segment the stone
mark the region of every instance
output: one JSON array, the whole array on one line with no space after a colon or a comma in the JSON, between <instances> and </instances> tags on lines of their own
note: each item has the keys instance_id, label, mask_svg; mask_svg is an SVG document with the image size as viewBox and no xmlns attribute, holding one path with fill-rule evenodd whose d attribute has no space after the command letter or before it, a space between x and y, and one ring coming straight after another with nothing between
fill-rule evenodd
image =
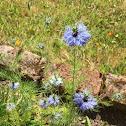
<instances>
[{"instance_id":1,"label":"stone","mask_svg":"<svg viewBox=\"0 0 126 126\"><path fill-rule=\"evenodd\" d=\"M70 72L70 70L68 66L64 64L56 64L56 69L60 71L59 72L60 76L66 80L72 80L72 76Z\"/></svg>"},{"instance_id":2,"label":"stone","mask_svg":"<svg viewBox=\"0 0 126 126\"><path fill-rule=\"evenodd\" d=\"M81 69L81 77L83 74L84 78L83 81L79 83L78 87L76 89L77 92L80 92L81 90L81 92L87 88L87 89L90 93L94 95L98 95L100 92L101 87L102 79L100 76L100 73L95 71L92 71L87 69L83 69L82 71ZM80 77L80 74L79 75Z\"/></svg>"},{"instance_id":3,"label":"stone","mask_svg":"<svg viewBox=\"0 0 126 126\"><path fill-rule=\"evenodd\" d=\"M23 53L22 51L21 58L21 59L19 67L19 71L24 74L25 74L25 76L34 80L35 81L36 81L42 78L43 74L43 70L45 62L46 63L44 58L41 57L36 54L32 53L33 52L24 51Z\"/></svg>"},{"instance_id":4,"label":"stone","mask_svg":"<svg viewBox=\"0 0 126 126\"><path fill-rule=\"evenodd\" d=\"M17 73L18 74L20 72L24 74L24 77L22 78L30 79L36 81L41 81L43 76L43 71L45 63L46 63L44 58L41 57L36 54L26 51L21 51L23 50L19 48L15 48L10 46L4 45L0 45L0 67L2 67L8 65L10 67L16 62L17 62L16 66L13 68L13 72Z\"/></svg>"},{"instance_id":5,"label":"stone","mask_svg":"<svg viewBox=\"0 0 126 126\"><path fill-rule=\"evenodd\" d=\"M105 79L106 79L104 84L105 84L106 89L105 90L104 98L107 97L112 100L114 98L113 104L118 108L122 110L126 110L126 78L121 76L115 75L110 73L105 75ZM115 93L120 93L122 97L122 100L118 99L115 99L114 96Z\"/></svg>"},{"instance_id":6,"label":"stone","mask_svg":"<svg viewBox=\"0 0 126 126\"><path fill-rule=\"evenodd\" d=\"M16 49L10 46L4 45L0 45L0 66L11 65L15 62L16 58L16 56L20 50L19 48Z\"/></svg>"}]
</instances>

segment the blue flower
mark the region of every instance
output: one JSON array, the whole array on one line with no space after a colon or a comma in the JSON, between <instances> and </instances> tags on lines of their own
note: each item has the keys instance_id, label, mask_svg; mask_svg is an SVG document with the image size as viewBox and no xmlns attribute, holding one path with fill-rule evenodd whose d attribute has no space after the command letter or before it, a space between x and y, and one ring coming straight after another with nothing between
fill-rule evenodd
<instances>
[{"instance_id":1,"label":"blue flower","mask_svg":"<svg viewBox=\"0 0 126 126\"><path fill-rule=\"evenodd\" d=\"M82 106L83 100L82 99L84 98L84 94L82 93L76 93L75 95L75 99L74 97L73 102L76 102L77 103L77 107L80 108L81 104Z\"/></svg>"},{"instance_id":2,"label":"blue flower","mask_svg":"<svg viewBox=\"0 0 126 126\"><path fill-rule=\"evenodd\" d=\"M43 43L39 43L38 47L42 49L44 49L44 44Z\"/></svg>"},{"instance_id":3,"label":"blue flower","mask_svg":"<svg viewBox=\"0 0 126 126\"><path fill-rule=\"evenodd\" d=\"M46 19L46 23L49 24L51 23L51 18L49 17L50 18L47 17Z\"/></svg>"},{"instance_id":4,"label":"blue flower","mask_svg":"<svg viewBox=\"0 0 126 126\"><path fill-rule=\"evenodd\" d=\"M85 93L76 93L75 95L75 99L74 97L73 102L77 103L77 107L81 109L82 111L89 110L87 109L93 110L94 108L97 104L97 99L92 96L94 95L89 94L88 90L87 89L83 92Z\"/></svg>"},{"instance_id":5,"label":"blue flower","mask_svg":"<svg viewBox=\"0 0 126 126\"><path fill-rule=\"evenodd\" d=\"M50 83L46 83L44 87L47 91L48 90L52 88L52 85Z\"/></svg>"},{"instance_id":6,"label":"blue flower","mask_svg":"<svg viewBox=\"0 0 126 126\"><path fill-rule=\"evenodd\" d=\"M95 109L94 108L97 104L97 99L92 96L93 95L90 95L86 98L88 99L83 99L82 106L81 104L80 108L84 113L84 111L90 109L91 110Z\"/></svg>"},{"instance_id":7,"label":"blue flower","mask_svg":"<svg viewBox=\"0 0 126 126\"><path fill-rule=\"evenodd\" d=\"M14 103L10 103L6 105L6 110L10 111L14 109L15 109L15 107Z\"/></svg>"},{"instance_id":8,"label":"blue flower","mask_svg":"<svg viewBox=\"0 0 126 126\"><path fill-rule=\"evenodd\" d=\"M15 89L18 88L19 82L13 83L11 80L11 84L10 82L9 86L11 89Z\"/></svg>"},{"instance_id":9,"label":"blue flower","mask_svg":"<svg viewBox=\"0 0 126 126\"><path fill-rule=\"evenodd\" d=\"M56 76L52 75L52 80L50 80L50 83L56 86L59 86L62 82L63 84L62 78L60 78L57 74Z\"/></svg>"},{"instance_id":10,"label":"blue flower","mask_svg":"<svg viewBox=\"0 0 126 126\"><path fill-rule=\"evenodd\" d=\"M54 95L50 95L48 99L48 103L52 105L55 105L59 103L59 97L58 96L53 94Z\"/></svg>"},{"instance_id":11,"label":"blue flower","mask_svg":"<svg viewBox=\"0 0 126 126\"><path fill-rule=\"evenodd\" d=\"M119 93L115 93L114 96L114 98L119 100L122 99L122 95Z\"/></svg>"},{"instance_id":12,"label":"blue flower","mask_svg":"<svg viewBox=\"0 0 126 126\"><path fill-rule=\"evenodd\" d=\"M44 98L44 100L40 100L40 106L43 107L47 108L48 106L48 99Z\"/></svg>"},{"instance_id":13,"label":"blue flower","mask_svg":"<svg viewBox=\"0 0 126 126\"><path fill-rule=\"evenodd\" d=\"M16 41L16 39L11 39L11 42L14 44Z\"/></svg>"},{"instance_id":14,"label":"blue flower","mask_svg":"<svg viewBox=\"0 0 126 126\"><path fill-rule=\"evenodd\" d=\"M62 117L59 113L55 113L51 116L51 120L50 121L52 125L59 125L59 123L62 118Z\"/></svg>"},{"instance_id":15,"label":"blue flower","mask_svg":"<svg viewBox=\"0 0 126 126\"><path fill-rule=\"evenodd\" d=\"M57 120L61 120L62 118L62 116L58 113L54 115L56 116L54 118Z\"/></svg>"},{"instance_id":16,"label":"blue flower","mask_svg":"<svg viewBox=\"0 0 126 126\"><path fill-rule=\"evenodd\" d=\"M90 31L86 30L88 28L82 24L84 23L79 24L78 21L76 24L75 22L75 27L71 28L73 27L67 26L66 27L66 31L64 32L64 36L61 38L64 40L71 46L78 45L79 46L86 45L86 41L90 39L90 34L88 32Z\"/></svg>"}]
</instances>

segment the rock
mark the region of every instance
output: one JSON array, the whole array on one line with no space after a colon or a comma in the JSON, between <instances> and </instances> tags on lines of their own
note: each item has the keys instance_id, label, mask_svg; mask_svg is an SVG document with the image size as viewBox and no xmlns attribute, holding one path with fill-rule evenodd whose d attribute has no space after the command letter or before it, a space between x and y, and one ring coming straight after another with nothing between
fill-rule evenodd
<instances>
[{"instance_id":1,"label":"rock","mask_svg":"<svg viewBox=\"0 0 126 126\"><path fill-rule=\"evenodd\" d=\"M122 110L126 110L126 78L125 78L121 76L116 75L109 73L110 74L106 74L105 77L106 78L105 83L106 90L105 91L104 97L108 97L109 99L113 99L114 97L114 101L113 102L116 107ZM120 99L115 99L114 96L115 93L120 93L122 96L122 100Z\"/></svg>"},{"instance_id":2,"label":"rock","mask_svg":"<svg viewBox=\"0 0 126 126\"><path fill-rule=\"evenodd\" d=\"M41 57L33 53L26 51L24 51L21 55L21 61L19 66L19 70L20 72L25 74L26 76L27 77L28 77L34 80L35 81L36 81L42 78L43 72L43 70L45 62L44 58Z\"/></svg>"},{"instance_id":3,"label":"rock","mask_svg":"<svg viewBox=\"0 0 126 126\"><path fill-rule=\"evenodd\" d=\"M45 62L44 58L41 57L33 53L27 51L23 51L19 48L14 48L10 46L4 45L0 45L0 66L4 66L8 65L10 67L14 64L17 59L17 57L20 61L14 69L13 67L13 71L17 73L18 74L20 72L24 74L25 74L24 78L31 79L35 81L41 81L43 74L43 70Z\"/></svg>"},{"instance_id":4,"label":"rock","mask_svg":"<svg viewBox=\"0 0 126 126\"><path fill-rule=\"evenodd\" d=\"M95 71L91 71L87 69L83 69L81 72L82 75L81 76L83 75L84 76L84 80L80 83L79 84L77 88L76 89L77 92L85 90L87 87L87 90L90 90L88 91L94 95L98 95L100 92L100 91L102 80L101 76L100 78L100 73Z\"/></svg>"},{"instance_id":5,"label":"rock","mask_svg":"<svg viewBox=\"0 0 126 126\"><path fill-rule=\"evenodd\" d=\"M0 45L0 66L10 65L14 63L16 59L16 55L17 55L20 49L18 48L16 49L10 46L4 45Z\"/></svg>"},{"instance_id":6,"label":"rock","mask_svg":"<svg viewBox=\"0 0 126 126\"><path fill-rule=\"evenodd\" d=\"M68 81L72 80L72 76L70 72L70 70L67 65L63 64L56 64L56 69L60 71L59 72L60 76L66 80L70 80Z\"/></svg>"},{"instance_id":7,"label":"rock","mask_svg":"<svg viewBox=\"0 0 126 126\"><path fill-rule=\"evenodd\" d=\"M77 87L75 87L76 92L83 92L84 89L85 91L86 87L88 91L89 89L89 92L95 95L98 95L100 92L101 85L102 81L102 79L99 72L93 71L87 69L83 69L81 70L76 72L76 76L75 81L80 79L81 77L84 78L81 82L79 82ZM63 64L56 64L56 69L59 70L59 74L62 78L66 80L70 81L74 80L72 78L71 70L67 65Z\"/></svg>"}]
</instances>

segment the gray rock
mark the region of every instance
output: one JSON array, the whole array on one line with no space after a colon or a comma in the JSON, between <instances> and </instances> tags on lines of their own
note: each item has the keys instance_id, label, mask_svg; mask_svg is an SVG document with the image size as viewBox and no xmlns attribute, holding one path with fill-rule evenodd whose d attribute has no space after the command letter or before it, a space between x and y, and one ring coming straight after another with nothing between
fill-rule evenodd
<instances>
[{"instance_id":1,"label":"gray rock","mask_svg":"<svg viewBox=\"0 0 126 126\"><path fill-rule=\"evenodd\" d=\"M43 70L45 62L45 59L33 53L26 51L24 51L21 55L21 61L19 67L20 72L25 74L27 76L31 78L35 81L39 80L42 76L43 74Z\"/></svg>"},{"instance_id":2,"label":"gray rock","mask_svg":"<svg viewBox=\"0 0 126 126\"><path fill-rule=\"evenodd\" d=\"M124 77L112 74L108 73L110 74L106 74L105 77L106 78L105 83L106 89L105 94L104 96L109 98L109 99L113 100L113 102L117 108L121 109L122 110L126 110L126 78L124 78ZM115 94L117 93L120 94L122 98L123 99L119 99L115 98Z\"/></svg>"},{"instance_id":3,"label":"gray rock","mask_svg":"<svg viewBox=\"0 0 126 126\"><path fill-rule=\"evenodd\" d=\"M26 75L23 77L30 79L35 80L33 81L37 81L41 79L42 79L44 65L45 63L45 59L33 53L26 51L22 52L20 48L14 48L10 46L4 45L0 45L0 66L4 66L9 65L11 68L11 64L12 66L18 58L20 60L16 63L18 63L16 68L13 69L13 71L17 73L21 72L22 73ZM20 56L19 54L20 52Z\"/></svg>"},{"instance_id":4,"label":"gray rock","mask_svg":"<svg viewBox=\"0 0 126 126\"><path fill-rule=\"evenodd\" d=\"M0 45L0 66L3 65L3 66L6 65L10 65L14 63L16 59L16 55L19 51L21 49L18 48L16 49L10 46L4 45Z\"/></svg>"}]
</instances>

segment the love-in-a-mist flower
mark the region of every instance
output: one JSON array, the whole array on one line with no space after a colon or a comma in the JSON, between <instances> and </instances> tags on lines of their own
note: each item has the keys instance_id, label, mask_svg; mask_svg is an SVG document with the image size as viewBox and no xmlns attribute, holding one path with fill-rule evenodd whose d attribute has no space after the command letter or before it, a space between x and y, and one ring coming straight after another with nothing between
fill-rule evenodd
<instances>
[{"instance_id":1,"label":"love-in-a-mist flower","mask_svg":"<svg viewBox=\"0 0 126 126\"><path fill-rule=\"evenodd\" d=\"M61 114L57 113L54 113L51 117L51 121L50 119L51 124L55 125L59 125L59 122L62 118Z\"/></svg>"},{"instance_id":2,"label":"love-in-a-mist flower","mask_svg":"<svg viewBox=\"0 0 126 126\"><path fill-rule=\"evenodd\" d=\"M48 83L46 83L44 87L44 89L48 90L52 88L52 84Z\"/></svg>"},{"instance_id":3,"label":"love-in-a-mist flower","mask_svg":"<svg viewBox=\"0 0 126 126\"><path fill-rule=\"evenodd\" d=\"M42 49L44 49L44 44L43 43L39 43L38 47Z\"/></svg>"},{"instance_id":4,"label":"love-in-a-mist flower","mask_svg":"<svg viewBox=\"0 0 126 126\"><path fill-rule=\"evenodd\" d=\"M51 105L55 105L59 103L59 97L57 95L53 94L54 95L50 95L48 99L48 103Z\"/></svg>"},{"instance_id":5,"label":"love-in-a-mist flower","mask_svg":"<svg viewBox=\"0 0 126 126\"><path fill-rule=\"evenodd\" d=\"M119 93L115 93L114 96L114 98L118 100L122 99L122 95Z\"/></svg>"},{"instance_id":6,"label":"love-in-a-mist flower","mask_svg":"<svg viewBox=\"0 0 126 126\"><path fill-rule=\"evenodd\" d=\"M62 116L58 113L57 112L54 116L55 119L57 120L61 120L62 118Z\"/></svg>"},{"instance_id":7,"label":"love-in-a-mist flower","mask_svg":"<svg viewBox=\"0 0 126 126\"><path fill-rule=\"evenodd\" d=\"M10 82L9 86L11 89L15 89L18 88L19 84L19 82L13 83L11 80L11 84Z\"/></svg>"},{"instance_id":8,"label":"love-in-a-mist flower","mask_svg":"<svg viewBox=\"0 0 126 126\"><path fill-rule=\"evenodd\" d=\"M64 37L63 35L62 39L67 42L70 46L78 45L79 46L86 45L86 40L87 42L90 38L90 35L88 30L86 30L87 28L87 26L84 26L83 23L79 24L78 21L73 28L69 26L66 26L66 31L64 33Z\"/></svg>"},{"instance_id":9,"label":"love-in-a-mist flower","mask_svg":"<svg viewBox=\"0 0 126 126\"><path fill-rule=\"evenodd\" d=\"M42 99L44 100L40 100L40 106L46 108L48 107L48 99L46 98Z\"/></svg>"},{"instance_id":10,"label":"love-in-a-mist flower","mask_svg":"<svg viewBox=\"0 0 126 126\"><path fill-rule=\"evenodd\" d=\"M86 110L90 110L88 109L93 110L94 108L97 104L97 99L92 96L94 95L89 94L88 90L87 89L82 93L76 93L75 95L75 99L74 97L73 102L77 103L77 107L79 108L84 112Z\"/></svg>"},{"instance_id":11,"label":"love-in-a-mist flower","mask_svg":"<svg viewBox=\"0 0 126 126\"><path fill-rule=\"evenodd\" d=\"M11 42L14 44L16 41L16 39L11 39Z\"/></svg>"},{"instance_id":12,"label":"love-in-a-mist flower","mask_svg":"<svg viewBox=\"0 0 126 126\"><path fill-rule=\"evenodd\" d=\"M10 103L6 105L6 110L10 111L14 109L15 109L15 107L14 103Z\"/></svg>"},{"instance_id":13,"label":"love-in-a-mist flower","mask_svg":"<svg viewBox=\"0 0 126 126\"><path fill-rule=\"evenodd\" d=\"M51 23L51 18L49 17L50 18L47 17L46 19L46 23L49 24Z\"/></svg>"},{"instance_id":14,"label":"love-in-a-mist flower","mask_svg":"<svg viewBox=\"0 0 126 126\"><path fill-rule=\"evenodd\" d=\"M57 75L53 76L55 75L52 75L52 80L51 78L50 83L56 86L59 86L62 82L63 84L62 78L61 78Z\"/></svg>"}]
</instances>

